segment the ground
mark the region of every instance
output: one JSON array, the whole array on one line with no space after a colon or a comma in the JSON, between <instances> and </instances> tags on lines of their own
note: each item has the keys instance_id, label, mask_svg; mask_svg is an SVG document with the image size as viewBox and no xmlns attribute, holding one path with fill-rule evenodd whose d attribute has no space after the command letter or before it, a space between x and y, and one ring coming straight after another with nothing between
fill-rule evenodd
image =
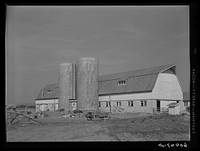
<instances>
[{"instance_id":1,"label":"ground","mask_svg":"<svg viewBox=\"0 0 200 151\"><path fill-rule=\"evenodd\" d=\"M181 115L169 115L165 114L161 115L156 115L141 113L126 113L122 114L118 113L119 114L112 114L110 119L88 121L83 117L64 118L60 116L51 116L39 119L41 123L35 124L34 122L27 124L21 124L17 123L17 122L10 127L7 126L7 142L28 142L65 141L174 141L178 140L185 141L190 140L189 131L190 122L189 120L189 116Z\"/></svg>"}]
</instances>

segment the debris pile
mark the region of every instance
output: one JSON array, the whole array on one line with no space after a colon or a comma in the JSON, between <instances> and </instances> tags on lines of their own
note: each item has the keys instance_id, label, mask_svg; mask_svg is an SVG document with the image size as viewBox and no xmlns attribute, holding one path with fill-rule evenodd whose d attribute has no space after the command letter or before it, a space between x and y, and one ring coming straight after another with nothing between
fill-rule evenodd
<instances>
[{"instance_id":1,"label":"debris pile","mask_svg":"<svg viewBox=\"0 0 200 151\"><path fill-rule=\"evenodd\" d=\"M19 124L26 124L41 123L37 120L40 116L40 114L35 112L28 111L22 110L23 111L18 111L16 110L16 106L10 105L6 107L6 122L7 126L13 126L13 125L18 123Z\"/></svg>"}]
</instances>

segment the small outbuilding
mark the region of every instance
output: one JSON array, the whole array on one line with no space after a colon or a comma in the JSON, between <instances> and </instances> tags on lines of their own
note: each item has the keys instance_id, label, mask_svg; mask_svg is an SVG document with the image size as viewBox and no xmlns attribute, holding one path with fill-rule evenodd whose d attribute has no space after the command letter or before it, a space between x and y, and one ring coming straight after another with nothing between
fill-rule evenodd
<instances>
[{"instance_id":1,"label":"small outbuilding","mask_svg":"<svg viewBox=\"0 0 200 151\"><path fill-rule=\"evenodd\" d=\"M168 109L168 113L172 115L178 115L180 111L180 108L179 103L171 103L166 106L170 107Z\"/></svg>"}]
</instances>

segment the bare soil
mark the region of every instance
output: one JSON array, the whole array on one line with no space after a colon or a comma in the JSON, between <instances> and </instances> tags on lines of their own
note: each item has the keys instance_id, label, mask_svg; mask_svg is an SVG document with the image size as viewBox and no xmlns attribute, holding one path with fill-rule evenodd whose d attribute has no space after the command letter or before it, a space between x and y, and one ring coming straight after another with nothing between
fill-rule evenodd
<instances>
[{"instance_id":1,"label":"bare soil","mask_svg":"<svg viewBox=\"0 0 200 151\"><path fill-rule=\"evenodd\" d=\"M24 123L19 123L17 122L12 125L7 127L7 142L33 142L66 141L170 141L183 140L185 141L190 140L189 131L190 122L188 116L184 115L156 115L141 113L137 114L133 113L126 113L120 114L111 114L111 119L100 120L96 119L92 121L87 121L85 117L81 116L82 117L63 118L54 114L48 117L37 120L43 123L34 124L34 122Z\"/></svg>"}]
</instances>

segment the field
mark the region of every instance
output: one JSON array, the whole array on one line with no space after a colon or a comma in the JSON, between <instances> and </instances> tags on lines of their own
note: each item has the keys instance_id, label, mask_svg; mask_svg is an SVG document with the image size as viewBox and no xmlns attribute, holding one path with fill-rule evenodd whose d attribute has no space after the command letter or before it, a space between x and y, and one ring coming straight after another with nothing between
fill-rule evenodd
<instances>
[{"instance_id":1,"label":"field","mask_svg":"<svg viewBox=\"0 0 200 151\"><path fill-rule=\"evenodd\" d=\"M7 142L33 142L66 141L177 141L185 141L190 140L189 131L190 122L189 120L189 116L183 115L170 115L166 114L156 115L141 113L125 113L121 114L112 114L110 119L87 121L84 117L80 117L64 118L60 116L51 116L43 118L38 119L38 121L43 122L37 124L33 123L25 124L15 123L11 126L7 127Z\"/></svg>"}]
</instances>

